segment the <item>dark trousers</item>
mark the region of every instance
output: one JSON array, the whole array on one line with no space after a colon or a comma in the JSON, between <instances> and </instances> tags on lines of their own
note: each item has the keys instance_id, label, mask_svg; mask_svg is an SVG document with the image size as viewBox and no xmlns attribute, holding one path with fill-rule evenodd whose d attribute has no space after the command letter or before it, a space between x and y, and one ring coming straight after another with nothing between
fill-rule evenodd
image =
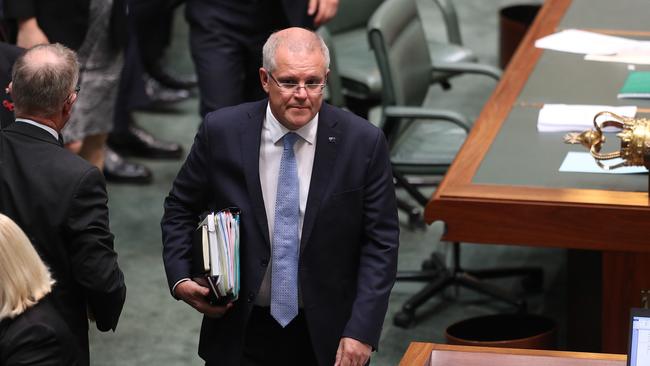
<instances>
[{"instance_id":1,"label":"dark trousers","mask_svg":"<svg viewBox=\"0 0 650 366\"><path fill-rule=\"evenodd\" d=\"M289 365L317 365L304 315L301 310L296 318L283 329L270 314L270 308L254 306L247 326L246 337L241 365L246 366Z\"/></svg>"},{"instance_id":2,"label":"dark trousers","mask_svg":"<svg viewBox=\"0 0 650 366\"><path fill-rule=\"evenodd\" d=\"M186 5L186 15L190 28L190 47L197 75L201 101L200 110L201 116L219 108L262 99L265 95L260 83L259 70L262 64L262 48L269 35L274 31L287 27L288 23L280 0L187 0Z\"/></svg>"}]
</instances>

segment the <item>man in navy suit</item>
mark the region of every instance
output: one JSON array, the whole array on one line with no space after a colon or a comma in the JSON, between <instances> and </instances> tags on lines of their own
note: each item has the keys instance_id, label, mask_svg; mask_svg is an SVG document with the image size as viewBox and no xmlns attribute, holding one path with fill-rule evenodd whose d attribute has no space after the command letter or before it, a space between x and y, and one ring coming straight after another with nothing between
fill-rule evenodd
<instances>
[{"instance_id":1,"label":"man in navy suit","mask_svg":"<svg viewBox=\"0 0 650 366\"><path fill-rule=\"evenodd\" d=\"M377 347L391 289L395 280L399 232L394 190L386 140L380 129L355 115L322 102L322 91L328 74L329 53L321 38L307 29L290 28L273 34L264 46L263 67L259 69L260 80L269 99L221 109L207 115L197 134L194 144L167 197L162 221L163 257L169 285L174 297L181 299L205 315L198 352L208 365L364 365ZM191 280L192 237L201 213L235 206L241 208L241 287L239 299L225 306L211 305L205 300L209 290ZM278 234L293 218L296 229L293 251L297 263L287 264L287 258L276 257L276 250L286 249L287 241ZM287 178L285 161L291 161L298 181L295 191L285 192L297 182ZM287 317L277 315L278 301L295 307L296 312ZM278 210L286 196L294 195L296 212ZM297 279L282 271L294 267ZM287 139L296 141L292 148L286 147Z\"/></svg>"}]
</instances>

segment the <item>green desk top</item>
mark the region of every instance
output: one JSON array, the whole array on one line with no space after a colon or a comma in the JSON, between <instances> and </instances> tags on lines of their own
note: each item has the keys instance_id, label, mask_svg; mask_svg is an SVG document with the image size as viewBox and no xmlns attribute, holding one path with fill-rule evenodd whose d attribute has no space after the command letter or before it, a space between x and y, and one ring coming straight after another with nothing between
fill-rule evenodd
<instances>
[{"instance_id":1,"label":"green desk top","mask_svg":"<svg viewBox=\"0 0 650 366\"><path fill-rule=\"evenodd\" d=\"M559 29L577 28L578 29L605 29L635 31L650 31L650 24L649 20L650 8L650 2L647 0L607 0L603 1L589 0L573 0L570 7L560 23Z\"/></svg>"},{"instance_id":2,"label":"green desk top","mask_svg":"<svg viewBox=\"0 0 650 366\"><path fill-rule=\"evenodd\" d=\"M534 70L531 74L524 88L518 97L518 102L539 103L584 104L611 105L635 105L646 108L650 107L650 100L621 100L616 97L629 73L628 64L592 61L585 61L583 55L549 50L545 50L539 60ZM636 70L650 70L649 65L637 65ZM650 15L650 2L648 2L648 12Z\"/></svg>"},{"instance_id":3,"label":"green desk top","mask_svg":"<svg viewBox=\"0 0 650 366\"><path fill-rule=\"evenodd\" d=\"M473 184L490 184L557 188L598 189L620 191L647 191L648 185L647 175L643 174L627 175L559 172L558 170L568 151L586 151L581 145L565 145L562 139L564 132L550 133L537 131L536 125L539 109L535 108L514 106L473 178ZM606 144L603 151L616 151L619 147L619 140L613 136L608 136L608 141L612 144Z\"/></svg>"}]
</instances>

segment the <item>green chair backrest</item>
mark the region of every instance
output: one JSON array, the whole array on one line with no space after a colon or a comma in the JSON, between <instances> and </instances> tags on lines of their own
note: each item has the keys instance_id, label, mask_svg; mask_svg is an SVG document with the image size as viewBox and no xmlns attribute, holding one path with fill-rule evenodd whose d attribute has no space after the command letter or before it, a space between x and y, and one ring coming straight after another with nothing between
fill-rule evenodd
<instances>
[{"instance_id":1,"label":"green chair backrest","mask_svg":"<svg viewBox=\"0 0 650 366\"><path fill-rule=\"evenodd\" d=\"M383 84L382 99L384 106L396 105L421 106L428 91L431 83L432 67L427 42L421 22L419 17L415 0L386 0L373 14L368 23L368 31L370 44L375 53Z\"/></svg>"},{"instance_id":2,"label":"green chair backrest","mask_svg":"<svg viewBox=\"0 0 650 366\"><path fill-rule=\"evenodd\" d=\"M370 17L377 8L384 0L340 0L336 16L326 24L329 30L333 35L358 28L365 28Z\"/></svg>"}]
</instances>

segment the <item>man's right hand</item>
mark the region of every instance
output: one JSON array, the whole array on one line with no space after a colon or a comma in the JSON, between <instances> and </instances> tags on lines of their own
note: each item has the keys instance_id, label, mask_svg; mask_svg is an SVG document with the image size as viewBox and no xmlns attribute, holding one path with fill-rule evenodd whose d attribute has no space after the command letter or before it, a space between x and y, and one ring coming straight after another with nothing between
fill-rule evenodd
<instances>
[{"instance_id":1,"label":"man's right hand","mask_svg":"<svg viewBox=\"0 0 650 366\"><path fill-rule=\"evenodd\" d=\"M209 295L209 289L200 285L194 281L188 280L178 284L175 289L175 295L204 315L214 318L221 318L233 305L232 303L222 306L211 305L207 300L207 296Z\"/></svg>"},{"instance_id":2,"label":"man's right hand","mask_svg":"<svg viewBox=\"0 0 650 366\"><path fill-rule=\"evenodd\" d=\"M35 17L18 20L18 30L16 44L18 46L27 49L39 44L48 44L49 40L45 34L39 26Z\"/></svg>"}]
</instances>

